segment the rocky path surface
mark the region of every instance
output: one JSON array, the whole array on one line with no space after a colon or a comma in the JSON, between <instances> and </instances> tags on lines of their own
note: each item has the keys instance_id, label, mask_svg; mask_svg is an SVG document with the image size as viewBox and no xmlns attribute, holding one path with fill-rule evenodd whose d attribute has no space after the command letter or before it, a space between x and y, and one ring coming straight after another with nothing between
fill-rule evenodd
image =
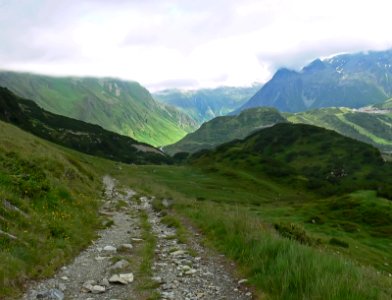
<instances>
[{"instance_id":1,"label":"rocky path surface","mask_svg":"<svg viewBox=\"0 0 392 300\"><path fill-rule=\"evenodd\" d=\"M112 220L112 226L99 232L99 238L77 256L70 265L62 267L54 277L38 283L33 283L24 296L23 300L42 299L84 299L88 300L99 299L117 300L134 299L147 299L137 286L138 278L134 278L137 264L139 259L137 249L143 245L138 215L143 209L146 213L152 228L152 232L156 238L155 260L152 269L152 280L156 282L156 289L159 295L158 299L252 299L252 293L242 284L246 281L235 279L229 271L221 256L215 254L201 246L199 236L193 236L189 239L188 244L181 244L176 235L176 229L167 226L162 223L160 213L153 210L151 204L153 197L137 196L135 192L129 189L117 190L115 182L110 176L104 176L105 193L104 202L101 213Z\"/></svg>"}]
</instances>

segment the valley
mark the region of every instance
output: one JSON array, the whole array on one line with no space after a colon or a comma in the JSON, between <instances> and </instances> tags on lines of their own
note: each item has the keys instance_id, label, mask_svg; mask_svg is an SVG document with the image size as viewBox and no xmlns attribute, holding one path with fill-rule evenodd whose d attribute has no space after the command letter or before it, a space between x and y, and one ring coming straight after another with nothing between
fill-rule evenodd
<instances>
[{"instance_id":1,"label":"valley","mask_svg":"<svg viewBox=\"0 0 392 300\"><path fill-rule=\"evenodd\" d=\"M210 120L216 117L222 116L227 114L238 108L252 97L260 88L260 84L254 84L249 87L221 87L213 89L202 89L186 91L187 90L164 90L156 92L151 95L157 100L172 105L185 112L200 124Z\"/></svg>"},{"instance_id":2,"label":"valley","mask_svg":"<svg viewBox=\"0 0 392 300\"><path fill-rule=\"evenodd\" d=\"M0 299L146 299L367 299L390 299L392 295L392 163L392 119L389 90L385 82L381 81L376 95L370 87L357 86L358 73L369 58L390 58L387 53L337 56L324 61L315 61L300 72L281 70L257 92L260 87L203 89L191 92L168 90L154 94L168 105L157 101L139 83L114 79L59 77L7 72L0 72L0 106ZM346 95L349 88L364 90L364 96L356 102L350 97L343 99L335 95L338 102L319 102L304 108L293 100L292 84L303 76L312 82L312 88L329 84L317 82L319 72L330 79L331 67L337 64L356 74L342 90ZM248 109L243 108L270 89L278 89L281 97L269 107L256 105ZM279 101L290 103L290 109L285 109ZM284 82L283 87L275 87L276 80ZM332 106L349 103L352 108ZM249 103L245 99L255 92Z\"/></svg>"}]
</instances>

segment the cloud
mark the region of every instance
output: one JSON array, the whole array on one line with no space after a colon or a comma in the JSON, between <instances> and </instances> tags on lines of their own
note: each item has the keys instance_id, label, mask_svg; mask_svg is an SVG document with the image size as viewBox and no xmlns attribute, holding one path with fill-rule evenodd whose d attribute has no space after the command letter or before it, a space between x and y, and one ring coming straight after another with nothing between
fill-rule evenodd
<instances>
[{"instance_id":1,"label":"cloud","mask_svg":"<svg viewBox=\"0 0 392 300\"><path fill-rule=\"evenodd\" d=\"M376 49L392 48L392 36L388 33L392 25L392 20L389 16L389 0L330 1L288 0L218 0L214 1L200 0L196 1L180 0L165 1L161 0L110 0L22 0L18 1L0 0L0 68L29 71L60 75L77 75L110 76L136 80L152 89L179 87L191 88L224 85L244 85L268 80L276 69L284 66L298 69L317 57L330 55L334 53Z\"/></svg>"}]
</instances>

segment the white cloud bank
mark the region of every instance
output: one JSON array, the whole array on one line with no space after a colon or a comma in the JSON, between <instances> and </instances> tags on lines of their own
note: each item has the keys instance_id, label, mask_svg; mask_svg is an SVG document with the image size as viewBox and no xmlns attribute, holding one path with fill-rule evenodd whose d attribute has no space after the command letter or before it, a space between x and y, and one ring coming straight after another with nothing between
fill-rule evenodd
<instances>
[{"instance_id":1,"label":"white cloud bank","mask_svg":"<svg viewBox=\"0 0 392 300\"><path fill-rule=\"evenodd\" d=\"M212 1L162 0L88 0L0 0L0 68L58 75L77 75L110 76L139 81L151 89L174 87L186 88L209 87L221 85L244 85L268 80L276 69L283 66L298 68L317 57L330 55L334 53L367 50L380 50L392 47L392 20L389 16L392 6L389 0L344 0L319 1L315 0L216 0Z\"/></svg>"}]
</instances>

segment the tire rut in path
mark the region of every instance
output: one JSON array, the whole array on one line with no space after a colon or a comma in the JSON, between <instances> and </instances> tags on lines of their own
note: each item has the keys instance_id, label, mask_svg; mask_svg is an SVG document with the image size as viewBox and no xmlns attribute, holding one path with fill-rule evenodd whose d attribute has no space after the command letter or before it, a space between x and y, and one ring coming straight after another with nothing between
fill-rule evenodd
<instances>
[{"instance_id":1,"label":"tire rut in path","mask_svg":"<svg viewBox=\"0 0 392 300\"><path fill-rule=\"evenodd\" d=\"M151 202L155 198L141 197L142 206L148 214L152 229L157 238L156 260L154 264L154 280L161 283L159 291L163 299L183 299L187 300L200 299L252 299L252 294L246 287L238 283L230 273L222 262L222 258L201 246L199 241L193 236L189 242L189 245L182 244L175 238L176 234L176 229L162 224L160 214L152 209Z\"/></svg>"}]
</instances>

